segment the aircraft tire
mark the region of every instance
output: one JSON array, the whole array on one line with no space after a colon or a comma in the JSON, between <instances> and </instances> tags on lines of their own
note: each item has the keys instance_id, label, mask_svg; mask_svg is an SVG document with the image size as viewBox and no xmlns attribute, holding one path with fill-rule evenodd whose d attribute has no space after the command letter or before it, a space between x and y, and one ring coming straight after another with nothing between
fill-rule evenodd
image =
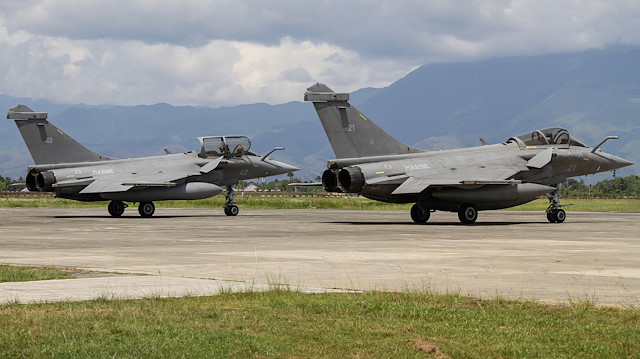
<instances>
[{"instance_id":1,"label":"aircraft tire","mask_svg":"<svg viewBox=\"0 0 640 359\"><path fill-rule=\"evenodd\" d=\"M566 213L564 210L560 209L555 209L551 211L547 214L547 216L548 220L552 223L561 223L565 221L566 217Z\"/></svg>"},{"instance_id":2,"label":"aircraft tire","mask_svg":"<svg viewBox=\"0 0 640 359\"><path fill-rule=\"evenodd\" d=\"M108 205L108 211L111 216L115 217L119 217L123 214L125 210L125 206L123 202L121 201L111 201Z\"/></svg>"},{"instance_id":3,"label":"aircraft tire","mask_svg":"<svg viewBox=\"0 0 640 359\"><path fill-rule=\"evenodd\" d=\"M141 216L147 218L152 217L155 211L155 205L151 202L140 202L139 206L138 207L138 211Z\"/></svg>"},{"instance_id":4,"label":"aircraft tire","mask_svg":"<svg viewBox=\"0 0 640 359\"><path fill-rule=\"evenodd\" d=\"M461 205L458 211L458 216L461 223L466 224L472 224L476 222L478 216L478 212L476 208L472 205Z\"/></svg>"},{"instance_id":5,"label":"aircraft tire","mask_svg":"<svg viewBox=\"0 0 640 359\"><path fill-rule=\"evenodd\" d=\"M227 216L237 216L239 212L239 208L235 205L224 206L224 211Z\"/></svg>"},{"instance_id":6,"label":"aircraft tire","mask_svg":"<svg viewBox=\"0 0 640 359\"><path fill-rule=\"evenodd\" d=\"M416 203L412 207L410 211L410 214L413 221L418 224L423 224L427 222L429 220L430 216L430 211L428 208L424 208L420 206Z\"/></svg>"}]
</instances>

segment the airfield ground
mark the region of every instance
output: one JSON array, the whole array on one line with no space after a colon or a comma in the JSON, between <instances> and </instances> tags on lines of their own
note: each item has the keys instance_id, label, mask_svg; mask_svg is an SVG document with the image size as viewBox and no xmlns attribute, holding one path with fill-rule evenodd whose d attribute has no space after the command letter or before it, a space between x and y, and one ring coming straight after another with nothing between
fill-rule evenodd
<instances>
[{"instance_id":1,"label":"airfield ground","mask_svg":"<svg viewBox=\"0 0 640 359\"><path fill-rule=\"evenodd\" d=\"M545 303L584 301L606 306L640 306L640 213L620 212L569 212L564 224L549 224L543 212L515 211L481 211L477 224L468 226L460 225L455 213L435 212L426 225L413 225L406 211L320 210L260 210L242 209L238 217L227 217L218 209L158 209L153 218L140 218L134 208L128 209L122 218L111 218L103 208L2 208L0 212L0 264L41 265L79 268L115 274L78 279L0 284L0 303L154 296L209 295L223 290L262 289L281 283L311 291L340 289L355 290L430 290L490 298L496 297L532 299Z\"/></svg>"}]
</instances>

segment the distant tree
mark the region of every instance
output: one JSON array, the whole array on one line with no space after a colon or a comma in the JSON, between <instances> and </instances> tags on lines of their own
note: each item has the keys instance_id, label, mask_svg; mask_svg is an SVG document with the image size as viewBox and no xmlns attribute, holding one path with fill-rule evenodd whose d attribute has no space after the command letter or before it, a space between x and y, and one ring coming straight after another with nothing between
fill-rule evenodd
<instances>
[{"instance_id":1,"label":"distant tree","mask_svg":"<svg viewBox=\"0 0 640 359\"><path fill-rule=\"evenodd\" d=\"M584 182L581 178L578 182L578 180L571 178L560 186L560 192L562 195L585 196L588 194L589 190L588 186Z\"/></svg>"},{"instance_id":2,"label":"distant tree","mask_svg":"<svg viewBox=\"0 0 640 359\"><path fill-rule=\"evenodd\" d=\"M242 190L246 187L247 183L246 181L242 180L240 180L237 184L233 186L235 190Z\"/></svg>"},{"instance_id":3,"label":"distant tree","mask_svg":"<svg viewBox=\"0 0 640 359\"><path fill-rule=\"evenodd\" d=\"M606 179L591 186L586 185L583 180L568 179L560 188L560 192L562 195L575 196L582 196L586 197L589 193L593 196L615 197L626 196L640 196L640 177L635 175L624 177L617 177L613 179Z\"/></svg>"}]
</instances>

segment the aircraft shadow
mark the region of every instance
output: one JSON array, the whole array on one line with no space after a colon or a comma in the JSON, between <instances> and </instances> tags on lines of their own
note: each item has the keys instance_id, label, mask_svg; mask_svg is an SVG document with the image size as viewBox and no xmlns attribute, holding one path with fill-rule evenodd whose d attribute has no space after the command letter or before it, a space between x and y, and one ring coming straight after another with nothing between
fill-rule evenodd
<instances>
[{"instance_id":1,"label":"aircraft shadow","mask_svg":"<svg viewBox=\"0 0 640 359\"><path fill-rule=\"evenodd\" d=\"M118 220L125 220L142 219L147 220L160 219L183 218L201 218L216 217L216 215L155 215L149 218L145 218L138 216L128 216L114 217L102 215L61 215L57 216L53 216L52 218L61 219L97 219L104 218ZM225 216L218 216L221 217L227 217Z\"/></svg>"},{"instance_id":2,"label":"aircraft shadow","mask_svg":"<svg viewBox=\"0 0 640 359\"><path fill-rule=\"evenodd\" d=\"M334 221L330 222L323 222L329 224L338 224L361 225L399 225L404 226L408 225L415 226L471 226L475 227L488 226L504 226L524 224L542 223L544 222L532 222L528 221L524 222L477 222L471 225L465 225L458 222L428 222L424 224L416 224L412 222L368 222L340 221Z\"/></svg>"},{"instance_id":3,"label":"aircraft shadow","mask_svg":"<svg viewBox=\"0 0 640 359\"><path fill-rule=\"evenodd\" d=\"M125 220L142 219L146 220L161 219L184 218L209 218L213 217L220 218L228 218L228 216L221 214L186 214L184 215L155 215L151 217L145 218L136 215L132 215L128 216L124 215L120 217L112 217L108 215L62 215L52 216L52 218L61 219L98 219L102 218L118 220ZM251 218L262 217L270 217L267 215L252 215Z\"/></svg>"}]
</instances>

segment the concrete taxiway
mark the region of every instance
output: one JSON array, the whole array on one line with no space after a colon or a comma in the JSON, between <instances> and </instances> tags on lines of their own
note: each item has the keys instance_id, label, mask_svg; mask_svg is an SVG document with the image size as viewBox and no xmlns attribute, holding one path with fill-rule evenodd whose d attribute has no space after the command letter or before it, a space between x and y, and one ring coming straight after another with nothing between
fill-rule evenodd
<instances>
[{"instance_id":1,"label":"concrete taxiway","mask_svg":"<svg viewBox=\"0 0 640 359\"><path fill-rule=\"evenodd\" d=\"M0 303L87 299L99 297L132 297L166 295L209 295L224 290L264 289L278 282L315 291L327 289L386 290L432 290L440 292L453 292L485 298L497 297L532 299L544 302L590 301L602 305L639 306L640 302L640 213L594 212L569 212L565 224L549 224L543 212L483 211L475 225L460 225L455 213L435 212L426 225L413 225L406 211L302 210L242 210L238 217L227 217L218 209L158 209L152 218L140 218L134 209L129 209L122 218L112 218L102 209L18 209L0 209L0 263L7 264L73 267L105 272L149 275L142 277L129 275L82 279L0 284Z\"/></svg>"}]
</instances>

